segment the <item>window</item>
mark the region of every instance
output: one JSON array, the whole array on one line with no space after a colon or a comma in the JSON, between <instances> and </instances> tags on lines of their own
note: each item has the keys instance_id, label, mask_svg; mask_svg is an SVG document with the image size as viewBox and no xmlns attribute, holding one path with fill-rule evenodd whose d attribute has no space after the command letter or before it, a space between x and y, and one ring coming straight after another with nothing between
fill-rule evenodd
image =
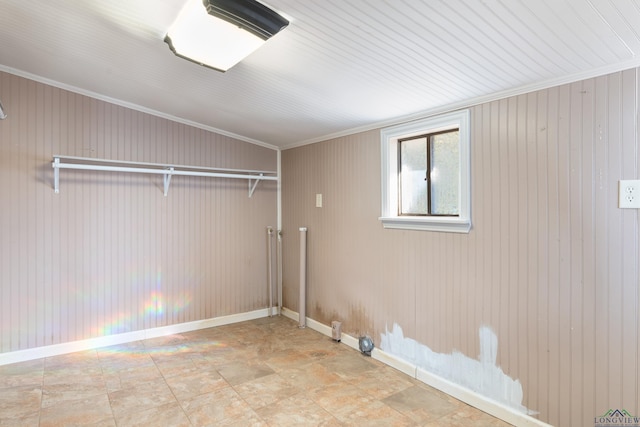
<instances>
[{"instance_id":1,"label":"window","mask_svg":"<svg viewBox=\"0 0 640 427\"><path fill-rule=\"evenodd\" d=\"M382 157L382 211L381 220L385 228L396 228L456 232L467 233L471 228L470 214L469 111L464 110L383 129L381 133Z\"/></svg>"}]
</instances>

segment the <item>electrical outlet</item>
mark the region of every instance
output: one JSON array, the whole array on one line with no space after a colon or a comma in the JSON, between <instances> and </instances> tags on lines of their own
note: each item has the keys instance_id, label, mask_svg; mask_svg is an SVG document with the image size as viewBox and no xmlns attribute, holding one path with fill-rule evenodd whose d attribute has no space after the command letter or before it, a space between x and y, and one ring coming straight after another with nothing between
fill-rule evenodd
<instances>
[{"instance_id":1,"label":"electrical outlet","mask_svg":"<svg viewBox=\"0 0 640 427\"><path fill-rule=\"evenodd\" d=\"M323 204L322 199L322 194L316 194L316 206L317 208L321 208Z\"/></svg>"},{"instance_id":2,"label":"electrical outlet","mask_svg":"<svg viewBox=\"0 0 640 427\"><path fill-rule=\"evenodd\" d=\"M619 208L633 208L637 209L640 208L640 180L619 180Z\"/></svg>"}]
</instances>

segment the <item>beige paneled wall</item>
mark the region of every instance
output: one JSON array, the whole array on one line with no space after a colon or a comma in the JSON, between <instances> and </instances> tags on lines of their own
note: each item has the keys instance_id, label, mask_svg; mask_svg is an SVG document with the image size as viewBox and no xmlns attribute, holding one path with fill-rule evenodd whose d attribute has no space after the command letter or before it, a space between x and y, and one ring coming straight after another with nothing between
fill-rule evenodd
<instances>
[{"instance_id":1,"label":"beige paneled wall","mask_svg":"<svg viewBox=\"0 0 640 427\"><path fill-rule=\"evenodd\" d=\"M275 151L0 72L0 98L9 117L0 122L0 321L0 353L257 310L267 306L266 226L276 226L276 183L261 182L250 199L246 180L174 176L167 197L163 197L163 176L61 170L60 193L54 195L51 163L53 154L125 160L229 168L276 170L277 155Z\"/></svg>"},{"instance_id":2,"label":"beige paneled wall","mask_svg":"<svg viewBox=\"0 0 640 427\"><path fill-rule=\"evenodd\" d=\"M405 335L441 354L457 350L473 360L480 354L478 331L484 325L494 330L498 340L497 364L509 376L522 382L524 406L539 413L539 419L560 426L593 426L593 418L612 408L624 408L632 414L639 414L639 246L638 211L617 209L617 180L639 178L637 69L472 107L472 231L468 234L457 234L383 229L380 223L380 132L372 131L282 151L284 260L284 306L298 311L298 226L308 226L307 316L324 323L340 319L344 331L352 335L371 334L379 346L382 334L396 324L402 327ZM315 193L323 193L323 208L315 208Z\"/></svg>"}]
</instances>

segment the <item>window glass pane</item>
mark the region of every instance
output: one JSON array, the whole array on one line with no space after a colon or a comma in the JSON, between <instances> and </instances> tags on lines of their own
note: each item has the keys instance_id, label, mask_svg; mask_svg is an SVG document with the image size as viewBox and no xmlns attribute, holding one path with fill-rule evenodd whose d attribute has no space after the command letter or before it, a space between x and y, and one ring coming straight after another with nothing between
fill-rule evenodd
<instances>
[{"instance_id":1,"label":"window glass pane","mask_svg":"<svg viewBox=\"0 0 640 427\"><path fill-rule=\"evenodd\" d=\"M411 215L424 215L428 214L427 192L427 181L425 180L427 168L427 142L425 137L400 142L400 164L401 170L400 174L401 188L401 210L400 214Z\"/></svg>"},{"instance_id":2,"label":"window glass pane","mask_svg":"<svg viewBox=\"0 0 640 427\"><path fill-rule=\"evenodd\" d=\"M454 131L431 136L431 170L430 174L431 180L431 214L436 215L459 215L459 177L460 173L459 148L459 131Z\"/></svg>"}]
</instances>

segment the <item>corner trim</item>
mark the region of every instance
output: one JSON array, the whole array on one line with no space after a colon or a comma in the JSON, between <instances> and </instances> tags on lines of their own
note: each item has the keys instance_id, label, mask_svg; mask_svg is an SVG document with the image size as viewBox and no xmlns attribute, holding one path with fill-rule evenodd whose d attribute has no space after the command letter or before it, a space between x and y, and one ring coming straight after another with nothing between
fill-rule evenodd
<instances>
[{"instance_id":1,"label":"corner trim","mask_svg":"<svg viewBox=\"0 0 640 427\"><path fill-rule=\"evenodd\" d=\"M553 77L549 79L520 86L444 105L433 107L417 112L352 128L347 129L309 139L281 145L280 149L285 150L327 141L402 123L433 116L464 108L470 108L478 105L550 88L598 77L640 67L640 59L635 58L630 60L604 66L559 77Z\"/></svg>"},{"instance_id":2,"label":"corner trim","mask_svg":"<svg viewBox=\"0 0 640 427\"><path fill-rule=\"evenodd\" d=\"M70 85L14 68L6 66L0 64L0 71L1 71L60 89L91 98L134 110L174 122L211 132L224 136L255 145L274 150L279 150L278 146L227 131L207 125L159 111L130 102L117 99L95 92Z\"/></svg>"}]
</instances>

